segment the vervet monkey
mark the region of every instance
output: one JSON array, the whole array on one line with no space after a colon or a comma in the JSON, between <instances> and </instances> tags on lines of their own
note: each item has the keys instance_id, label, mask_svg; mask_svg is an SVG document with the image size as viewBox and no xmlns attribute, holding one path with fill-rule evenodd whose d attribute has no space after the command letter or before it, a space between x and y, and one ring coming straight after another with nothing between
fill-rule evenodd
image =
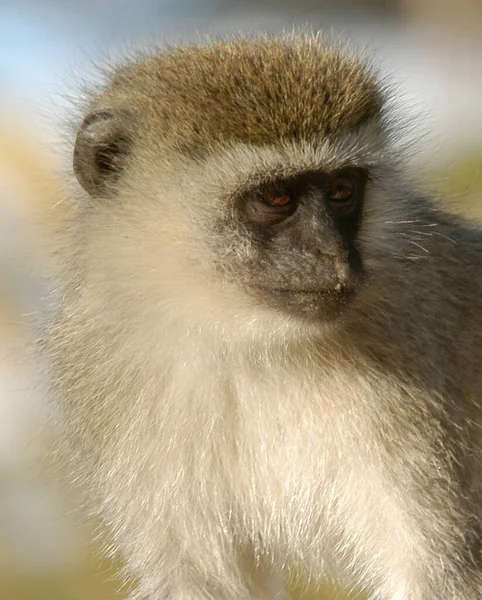
<instances>
[{"instance_id":1,"label":"vervet monkey","mask_svg":"<svg viewBox=\"0 0 482 600\"><path fill-rule=\"evenodd\" d=\"M78 182L74 216L64 233L63 264L57 307L45 336L54 398L78 477L84 481L94 511L101 516L139 584L131 600L256 600L282 596L275 583L290 563L300 563L315 580L333 572L348 586L359 585L377 600L480 600L482 596L481 534L482 234L477 228L443 212L415 189L393 146L394 130L386 105L387 92L370 65L340 47L324 45L318 37L292 35L273 39L238 39L170 49L120 66L91 101L74 143L73 164Z\"/></svg>"}]
</instances>

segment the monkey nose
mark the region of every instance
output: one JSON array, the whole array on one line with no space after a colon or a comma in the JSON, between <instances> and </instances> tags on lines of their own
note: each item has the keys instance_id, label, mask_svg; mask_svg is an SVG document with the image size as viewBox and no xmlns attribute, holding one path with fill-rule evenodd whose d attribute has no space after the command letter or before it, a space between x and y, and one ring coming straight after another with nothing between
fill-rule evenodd
<instances>
[{"instance_id":1,"label":"monkey nose","mask_svg":"<svg viewBox=\"0 0 482 600\"><path fill-rule=\"evenodd\" d=\"M347 262L343 262L336 265L335 274L338 282L336 287L340 286L342 287L348 283L352 277L352 275L350 266Z\"/></svg>"},{"instance_id":2,"label":"monkey nose","mask_svg":"<svg viewBox=\"0 0 482 600\"><path fill-rule=\"evenodd\" d=\"M360 291L363 281L363 271L358 260L348 260L348 256L346 260L337 264L335 270L335 276L336 282L334 288L337 293L343 293L349 291Z\"/></svg>"}]
</instances>

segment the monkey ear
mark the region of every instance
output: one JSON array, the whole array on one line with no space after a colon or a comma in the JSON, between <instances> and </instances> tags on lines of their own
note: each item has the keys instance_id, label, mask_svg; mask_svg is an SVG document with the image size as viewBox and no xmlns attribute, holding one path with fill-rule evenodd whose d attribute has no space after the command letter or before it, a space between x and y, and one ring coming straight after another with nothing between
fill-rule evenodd
<instances>
[{"instance_id":1,"label":"monkey ear","mask_svg":"<svg viewBox=\"0 0 482 600\"><path fill-rule=\"evenodd\" d=\"M121 174L132 143L132 116L126 111L111 109L102 109L90 113L84 120L78 132L74 148L73 159L73 166L76 177L84 189L92 196L104 196L108 194L109 187L118 180Z\"/></svg>"}]
</instances>

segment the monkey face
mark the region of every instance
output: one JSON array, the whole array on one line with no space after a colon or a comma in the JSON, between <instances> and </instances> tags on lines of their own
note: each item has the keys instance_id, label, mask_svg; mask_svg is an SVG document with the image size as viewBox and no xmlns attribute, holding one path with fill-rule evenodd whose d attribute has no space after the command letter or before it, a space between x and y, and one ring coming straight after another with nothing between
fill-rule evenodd
<instances>
[{"instance_id":1,"label":"monkey face","mask_svg":"<svg viewBox=\"0 0 482 600\"><path fill-rule=\"evenodd\" d=\"M117 262L124 254L123 265L134 270L128 280L137 281L136 296L154 299L155 304L182 307L215 321L242 313L250 315L253 308L310 322L332 321L341 316L363 286L365 271L360 237L368 172L374 166L337 168L337 164L366 164L364 158L348 151L308 150L295 144L281 151L259 148L220 149L198 160L187 159L171 151L172 167L160 175L145 166L161 164L161 155L168 155L168 149L157 151L146 136L142 141L128 130L133 125L129 114L102 111L88 121L77 142L75 167L81 182L93 195L115 197L115 204L99 198L90 211L90 217L100 223L112 220L119 210L124 215L108 233L112 246L118 247ZM95 262L106 253L97 250ZM105 233L95 244L105 243ZM157 164L149 155L160 156Z\"/></svg>"},{"instance_id":2,"label":"monkey face","mask_svg":"<svg viewBox=\"0 0 482 600\"><path fill-rule=\"evenodd\" d=\"M230 250L226 267L234 274L237 281L259 300L276 309L309 319L328 320L338 317L361 287L363 279L363 263L355 240L362 218L364 194L368 174L364 169L347 168L330 172L308 172L287 178L275 180L241 192L234 199L233 217L224 225L239 230L225 233L223 238L237 241Z\"/></svg>"},{"instance_id":3,"label":"monkey face","mask_svg":"<svg viewBox=\"0 0 482 600\"><path fill-rule=\"evenodd\" d=\"M373 214L375 202L367 202L368 212L363 207L368 168L374 176L384 150L384 129L381 114L383 96L372 73L357 59L307 42L299 42L295 52L290 43L217 45L187 52L167 53L143 66L132 65L120 71L93 103L77 134L74 152L74 172L88 196L81 217L82 236L90 242L82 246L91 258L84 260L86 277L101 279L100 273L110 273L108 296L127 301L133 314L145 314L146 310L188 314L188 319L216 324L245 317L252 324L253 314L279 316L284 324L293 316L313 322L331 321L340 316L362 287L365 272L370 273L374 244L365 240L379 239L380 226L388 219ZM367 236L363 229L371 222L378 230Z\"/></svg>"}]
</instances>

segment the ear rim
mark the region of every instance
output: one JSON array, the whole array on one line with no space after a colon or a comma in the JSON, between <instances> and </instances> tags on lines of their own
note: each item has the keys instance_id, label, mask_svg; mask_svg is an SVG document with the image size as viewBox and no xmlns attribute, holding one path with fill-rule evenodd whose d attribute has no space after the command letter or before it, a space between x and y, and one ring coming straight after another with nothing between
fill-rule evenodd
<instances>
[{"instance_id":1,"label":"ear rim","mask_svg":"<svg viewBox=\"0 0 482 600\"><path fill-rule=\"evenodd\" d=\"M110 192L121 176L132 144L132 113L124 109L109 107L102 107L90 111L85 117L78 129L74 146L72 159L74 173L79 183L88 194L93 197L108 197Z\"/></svg>"}]
</instances>

